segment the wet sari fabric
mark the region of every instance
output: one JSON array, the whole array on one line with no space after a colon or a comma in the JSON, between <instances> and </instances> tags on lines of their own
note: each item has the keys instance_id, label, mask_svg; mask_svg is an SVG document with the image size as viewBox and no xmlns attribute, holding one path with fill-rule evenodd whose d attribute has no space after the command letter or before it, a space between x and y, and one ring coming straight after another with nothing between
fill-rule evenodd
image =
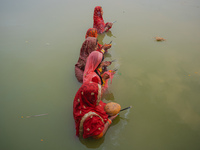
<instances>
[{"instance_id":1,"label":"wet sari fabric","mask_svg":"<svg viewBox=\"0 0 200 150\"><path fill-rule=\"evenodd\" d=\"M82 45L80 52L80 55L78 61L75 65L75 75L79 82L82 82L83 80L83 74L85 67L87 58L92 51L96 51L95 50L97 43L97 39L94 37L87 37Z\"/></svg>"},{"instance_id":2,"label":"wet sari fabric","mask_svg":"<svg viewBox=\"0 0 200 150\"><path fill-rule=\"evenodd\" d=\"M86 33L85 38L89 37L93 37L97 38L98 36L97 29L95 28L89 28ZM102 45L98 43L98 47L97 51L101 51Z\"/></svg>"},{"instance_id":3,"label":"wet sari fabric","mask_svg":"<svg viewBox=\"0 0 200 150\"><path fill-rule=\"evenodd\" d=\"M98 84L93 82L84 82L77 92L74 99L73 106L73 114L75 122L76 130L76 134L77 136L85 138L92 137L99 135L103 131L104 127L104 125L108 119L108 116L104 110L104 106L107 104L101 101L101 85Z\"/></svg>"},{"instance_id":4,"label":"wet sari fabric","mask_svg":"<svg viewBox=\"0 0 200 150\"><path fill-rule=\"evenodd\" d=\"M108 87L108 80L110 79L108 79L105 81L103 81L101 76L99 72L97 70L97 68L100 64L101 63L103 58L103 54L97 51L95 51L91 53L88 58L87 61L85 68L85 69L83 77L83 83L86 82L91 82L89 81L95 82L102 85L102 89L104 93ZM102 75L106 74L110 75L111 81L113 77L113 73L109 72L111 71L107 71ZM97 75L97 71L98 72L98 73Z\"/></svg>"},{"instance_id":5,"label":"wet sari fabric","mask_svg":"<svg viewBox=\"0 0 200 150\"><path fill-rule=\"evenodd\" d=\"M97 6L94 8L93 21L93 28L96 28L98 33L103 33L104 32L104 28L106 27L108 23L105 24L103 18L103 16L101 14L101 6Z\"/></svg>"}]
</instances>

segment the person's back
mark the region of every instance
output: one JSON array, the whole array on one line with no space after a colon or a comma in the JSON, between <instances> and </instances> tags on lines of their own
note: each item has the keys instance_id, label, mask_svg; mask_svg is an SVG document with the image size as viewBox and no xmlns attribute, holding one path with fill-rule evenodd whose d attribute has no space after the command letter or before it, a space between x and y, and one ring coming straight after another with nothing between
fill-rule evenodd
<instances>
[{"instance_id":1,"label":"person's back","mask_svg":"<svg viewBox=\"0 0 200 150\"><path fill-rule=\"evenodd\" d=\"M110 117L109 118L104 109L104 108L106 104L101 101L101 85L98 84L93 82L84 82L77 92L74 99L73 106L73 114L75 122L76 128L76 135L80 137L86 138L91 137L96 138L100 138L104 135L112 121L117 115Z\"/></svg>"},{"instance_id":2,"label":"person's back","mask_svg":"<svg viewBox=\"0 0 200 150\"><path fill-rule=\"evenodd\" d=\"M78 60L76 64L75 65L75 75L78 81L82 83L83 81L83 74L85 67L87 58L92 51L96 51L98 47L97 40L95 37L90 37L86 38L82 45L80 52L80 55Z\"/></svg>"},{"instance_id":3,"label":"person's back","mask_svg":"<svg viewBox=\"0 0 200 150\"><path fill-rule=\"evenodd\" d=\"M93 21L93 28L96 28L98 33L100 34L104 32L106 32L112 27L113 23L109 22L108 21L105 25L103 18L103 10L101 6L97 6L94 8Z\"/></svg>"}]
</instances>

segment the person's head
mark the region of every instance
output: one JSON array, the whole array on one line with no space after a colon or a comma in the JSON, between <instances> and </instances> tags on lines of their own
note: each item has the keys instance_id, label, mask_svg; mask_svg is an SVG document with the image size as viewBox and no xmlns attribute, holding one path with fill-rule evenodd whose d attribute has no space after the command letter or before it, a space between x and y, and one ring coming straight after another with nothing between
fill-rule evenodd
<instances>
[{"instance_id":1,"label":"person's head","mask_svg":"<svg viewBox=\"0 0 200 150\"><path fill-rule=\"evenodd\" d=\"M96 6L94 9L94 16L97 16L102 17L103 15L103 10L101 6Z\"/></svg>"},{"instance_id":2,"label":"person's head","mask_svg":"<svg viewBox=\"0 0 200 150\"><path fill-rule=\"evenodd\" d=\"M94 72L101 64L102 60L103 62L103 58L104 58L102 53L97 51L93 51L92 54L91 52L87 59L85 68L84 75L90 73L90 72Z\"/></svg>"},{"instance_id":3,"label":"person's head","mask_svg":"<svg viewBox=\"0 0 200 150\"><path fill-rule=\"evenodd\" d=\"M102 86L97 83L93 82L86 82L84 83L83 83L79 90L80 94L80 98L81 98L85 106L86 105L90 107L95 107L100 104L98 103L100 102L102 93L100 92L102 92L101 87Z\"/></svg>"},{"instance_id":4,"label":"person's head","mask_svg":"<svg viewBox=\"0 0 200 150\"><path fill-rule=\"evenodd\" d=\"M93 37L87 37L82 45L82 50L83 48L85 52L85 50L90 51L96 51L98 47L98 42L97 38Z\"/></svg>"},{"instance_id":5,"label":"person's head","mask_svg":"<svg viewBox=\"0 0 200 150\"><path fill-rule=\"evenodd\" d=\"M86 33L85 38L89 37L93 37L97 38L98 34L97 33L97 29L95 28L89 28Z\"/></svg>"}]
</instances>

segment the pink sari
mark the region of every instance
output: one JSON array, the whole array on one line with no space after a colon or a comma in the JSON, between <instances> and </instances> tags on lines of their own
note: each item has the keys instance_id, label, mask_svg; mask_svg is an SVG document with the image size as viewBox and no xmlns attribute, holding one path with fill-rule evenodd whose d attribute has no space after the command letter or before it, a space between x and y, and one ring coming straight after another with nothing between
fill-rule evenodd
<instances>
[{"instance_id":1,"label":"pink sari","mask_svg":"<svg viewBox=\"0 0 200 150\"><path fill-rule=\"evenodd\" d=\"M104 93L105 91L108 87L108 80L110 79L108 79L105 81L103 81L102 77L105 73L106 74L110 75L111 81L112 79L114 74L109 71L104 72L104 73L101 77L100 72L97 71L97 68L101 63L103 59L103 54L97 51L95 51L91 53L88 58L86 64L84 73L83 78L83 83L93 81L91 82L95 82L101 85L102 85L103 91Z\"/></svg>"}]
</instances>

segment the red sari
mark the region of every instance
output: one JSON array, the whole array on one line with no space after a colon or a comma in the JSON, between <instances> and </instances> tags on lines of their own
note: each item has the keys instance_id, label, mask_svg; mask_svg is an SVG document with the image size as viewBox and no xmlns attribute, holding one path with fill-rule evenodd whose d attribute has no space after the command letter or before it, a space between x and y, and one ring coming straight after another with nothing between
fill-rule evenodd
<instances>
[{"instance_id":1,"label":"red sari","mask_svg":"<svg viewBox=\"0 0 200 150\"><path fill-rule=\"evenodd\" d=\"M83 43L80 51L80 55L78 61L75 65L75 75L78 81L82 83L83 81L83 73L84 71L87 58L91 52L97 50L95 49L97 45L97 39L94 37L89 37L85 39L84 43Z\"/></svg>"},{"instance_id":2,"label":"red sari","mask_svg":"<svg viewBox=\"0 0 200 150\"><path fill-rule=\"evenodd\" d=\"M101 87L99 84L92 82L84 82L77 92L74 99L73 106L73 114L75 122L76 130L76 135L83 138L94 137L100 134L101 134L104 129L104 125L107 121L108 120L108 116L104 110L104 106L107 104L101 101Z\"/></svg>"},{"instance_id":3,"label":"red sari","mask_svg":"<svg viewBox=\"0 0 200 150\"><path fill-rule=\"evenodd\" d=\"M93 24L93 28L96 28L98 33L100 33L100 34L104 32L104 28L106 27L108 23L105 24L103 18L103 16L101 14L101 8L103 7L99 6L96 6L94 9L93 22L94 20Z\"/></svg>"}]
</instances>

